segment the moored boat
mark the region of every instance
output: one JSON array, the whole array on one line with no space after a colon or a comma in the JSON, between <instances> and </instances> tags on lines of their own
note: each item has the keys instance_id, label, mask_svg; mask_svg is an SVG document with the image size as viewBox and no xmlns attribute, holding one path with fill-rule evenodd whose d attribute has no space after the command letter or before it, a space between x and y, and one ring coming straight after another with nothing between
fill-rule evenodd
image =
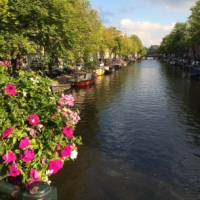
<instances>
[{"instance_id":1,"label":"moored boat","mask_svg":"<svg viewBox=\"0 0 200 200\"><path fill-rule=\"evenodd\" d=\"M109 66L105 66L105 75L107 75L112 74L113 70L113 68Z\"/></svg>"},{"instance_id":2,"label":"moored boat","mask_svg":"<svg viewBox=\"0 0 200 200\"><path fill-rule=\"evenodd\" d=\"M105 70L104 69L103 67L99 67L101 68L97 68L95 71L96 76L100 76L104 75Z\"/></svg>"},{"instance_id":3,"label":"moored boat","mask_svg":"<svg viewBox=\"0 0 200 200\"><path fill-rule=\"evenodd\" d=\"M123 61L122 63L122 67L123 65L124 67L128 65L129 64L125 61Z\"/></svg>"},{"instance_id":4,"label":"moored boat","mask_svg":"<svg viewBox=\"0 0 200 200\"><path fill-rule=\"evenodd\" d=\"M73 82L72 80L72 86L76 88L85 88L90 86L94 84L95 82L95 78L93 74L94 73L82 73L80 74L80 73L75 75L77 76L75 78Z\"/></svg>"},{"instance_id":5,"label":"moored boat","mask_svg":"<svg viewBox=\"0 0 200 200\"><path fill-rule=\"evenodd\" d=\"M118 70L122 68L122 65L120 64L113 64L112 67L116 70Z\"/></svg>"}]
</instances>

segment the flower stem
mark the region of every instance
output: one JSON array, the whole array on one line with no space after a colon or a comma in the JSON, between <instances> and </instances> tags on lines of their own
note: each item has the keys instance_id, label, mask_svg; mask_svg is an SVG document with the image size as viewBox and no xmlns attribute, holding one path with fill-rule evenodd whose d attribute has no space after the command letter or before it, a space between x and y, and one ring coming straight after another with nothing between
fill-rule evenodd
<instances>
[{"instance_id":1,"label":"flower stem","mask_svg":"<svg viewBox=\"0 0 200 200\"><path fill-rule=\"evenodd\" d=\"M0 181L1 181L9 176L8 175L7 173L6 175L2 176L0 176Z\"/></svg>"}]
</instances>

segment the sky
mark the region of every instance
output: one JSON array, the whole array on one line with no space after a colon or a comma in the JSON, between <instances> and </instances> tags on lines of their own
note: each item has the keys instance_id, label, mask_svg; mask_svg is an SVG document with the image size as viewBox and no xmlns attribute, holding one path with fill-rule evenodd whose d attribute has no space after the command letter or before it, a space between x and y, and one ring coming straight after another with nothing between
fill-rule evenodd
<instances>
[{"instance_id":1,"label":"sky","mask_svg":"<svg viewBox=\"0 0 200 200\"><path fill-rule=\"evenodd\" d=\"M106 26L113 26L117 28L128 35L135 34L139 36L145 46L149 47L151 45L159 45L163 37L169 33L173 29L175 22L185 22L191 13L190 8L195 5L195 0L90 0L92 7L98 11L101 18L103 22Z\"/></svg>"}]
</instances>

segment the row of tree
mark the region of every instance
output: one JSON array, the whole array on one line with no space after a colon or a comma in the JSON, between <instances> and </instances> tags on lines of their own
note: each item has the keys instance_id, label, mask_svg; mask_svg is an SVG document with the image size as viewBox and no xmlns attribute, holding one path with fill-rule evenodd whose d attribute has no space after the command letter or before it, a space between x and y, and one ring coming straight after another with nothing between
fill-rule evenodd
<instances>
[{"instance_id":1,"label":"row of tree","mask_svg":"<svg viewBox=\"0 0 200 200\"><path fill-rule=\"evenodd\" d=\"M160 51L162 54L171 55L179 57L186 57L194 59L199 59L200 57L200 5L200 0L197 0L197 1L195 5L191 10L192 12L186 23L177 23L171 33L164 38L162 42L160 47Z\"/></svg>"},{"instance_id":2,"label":"row of tree","mask_svg":"<svg viewBox=\"0 0 200 200\"><path fill-rule=\"evenodd\" d=\"M11 59L13 66L17 66L24 56L31 55L39 62L41 66L47 66L51 72L53 66L58 66L61 61L67 65L72 65L82 60L86 63L97 60L99 56L104 56L107 51L111 55L126 56L140 53L141 54L143 50L143 45L139 38L135 35L129 37L123 34L115 28L111 27L104 27L98 15L97 11L92 8L88 0L0 0L0 59Z\"/></svg>"}]
</instances>

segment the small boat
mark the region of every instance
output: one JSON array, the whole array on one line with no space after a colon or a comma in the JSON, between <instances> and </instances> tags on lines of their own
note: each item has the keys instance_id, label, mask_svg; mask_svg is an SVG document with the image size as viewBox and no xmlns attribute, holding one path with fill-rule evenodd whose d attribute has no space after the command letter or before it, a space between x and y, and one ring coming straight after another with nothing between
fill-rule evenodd
<instances>
[{"instance_id":1,"label":"small boat","mask_svg":"<svg viewBox=\"0 0 200 200\"><path fill-rule=\"evenodd\" d=\"M123 61L122 64L123 67L125 67L129 64L125 61Z\"/></svg>"},{"instance_id":2,"label":"small boat","mask_svg":"<svg viewBox=\"0 0 200 200\"><path fill-rule=\"evenodd\" d=\"M95 70L95 72L96 76L100 76L104 75L105 71L103 67L99 67L99 68Z\"/></svg>"},{"instance_id":3,"label":"small boat","mask_svg":"<svg viewBox=\"0 0 200 200\"><path fill-rule=\"evenodd\" d=\"M122 65L120 64L113 64L112 67L113 68L116 70L118 70L122 68Z\"/></svg>"},{"instance_id":4,"label":"small boat","mask_svg":"<svg viewBox=\"0 0 200 200\"><path fill-rule=\"evenodd\" d=\"M76 76L74 80L73 82L72 80L72 86L76 88L86 88L94 84L95 82L95 78L93 74L94 73L78 73L80 74L76 74Z\"/></svg>"},{"instance_id":5,"label":"small boat","mask_svg":"<svg viewBox=\"0 0 200 200\"><path fill-rule=\"evenodd\" d=\"M109 66L105 66L105 73L103 74L107 75L112 74L113 70L113 68Z\"/></svg>"}]
</instances>

